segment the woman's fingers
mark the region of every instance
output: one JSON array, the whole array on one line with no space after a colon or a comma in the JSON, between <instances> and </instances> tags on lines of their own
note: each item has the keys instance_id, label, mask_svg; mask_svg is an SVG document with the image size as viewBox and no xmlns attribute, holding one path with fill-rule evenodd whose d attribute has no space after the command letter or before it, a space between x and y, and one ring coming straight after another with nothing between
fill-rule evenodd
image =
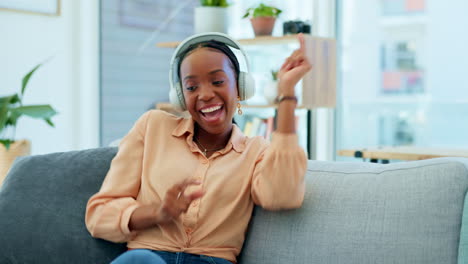
<instances>
[{"instance_id":1,"label":"woman's fingers","mask_svg":"<svg viewBox=\"0 0 468 264\"><path fill-rule=\"evenodd\" d=\"M164 200L163 206L163 210L167 212L172 218L176 218L182 213L187 211L191 203L195 200L203 196L205 191L199 190L187 195L185 192L188 187L194 185L198 185L202 183L197 180L191 179L187 179L182 182L174 185L173 187L169 189Z\"/></svg>"},{"instance_id":2,"label":"woman's fingers","mask_svg":"<svg viewBox=\"0 0 468 264\"><path fill-rule=\"evenodd\" d=\"M292 54L287 58L286 59L280 69L285 69L289 70L295 67L304 61L308 61L305 55L306 48L305 39L304 35L301 33L297 36L299 41L299 45L300 43L299 49L294 50Z\"/></svg>"},{"instance_id":3,"label":"woman's fingers","mask_svg":"<svg viewBox=\"0 0 468 264\"><path fill-rule=\"evenodd\" d=\"M306 47L305 42L305 38L303 34L301 33L300 32L297 36L299 41L300 46L299 50L303 53L305 53Z\"/></svg>"},{"instance_id":4,"label":"woman's fingers","mask_svg":"<svg viewBox=\"0 0 468 264\"><path fill-rule=\"evenodd\" d=\"M201 182L197 180L191 179L186 179L180 183L176 184L170 189L168 190L167 195L168 195L172 198L177 200L178 199L184 194L185 190L188 186L201 184Z\"/></svg>"},{"instance_id":5,"label":"woman's fingers","mask_svg":"<svg viewBox=\"0 0 468 264\"><path fill-rule=\"evenodd\" d=\"M195 200L201 198L204 194L205 193L201 190L197 191L196 191L188 195L184 195L183 202L182 200L179 204L180 213L179 214L183 212L187 212L189 208L191 203Z\"/></svg>"}]
</instances>

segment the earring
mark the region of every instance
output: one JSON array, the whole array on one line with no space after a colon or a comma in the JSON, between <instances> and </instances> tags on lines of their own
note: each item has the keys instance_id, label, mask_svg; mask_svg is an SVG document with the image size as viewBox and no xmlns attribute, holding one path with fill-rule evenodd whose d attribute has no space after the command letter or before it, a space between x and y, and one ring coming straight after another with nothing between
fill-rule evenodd
<instances>
[{"instance_id":1,"label":"earring","mask_svg":"<svg viewBox=\"0 0 468 264\"><path fill-rule=\"evenodd\" d=\"M239 115L242 115L243 112L242 111L240 102L240 98L238 95L238 100L237 104L238 112Z\"/></svg>"}]
</instances>

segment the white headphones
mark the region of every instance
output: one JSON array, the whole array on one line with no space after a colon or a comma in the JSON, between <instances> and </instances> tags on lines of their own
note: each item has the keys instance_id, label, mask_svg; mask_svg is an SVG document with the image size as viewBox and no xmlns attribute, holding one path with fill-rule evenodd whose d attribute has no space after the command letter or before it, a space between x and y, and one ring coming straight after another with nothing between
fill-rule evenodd
<instances>
[{"instance_id":1,"label":"white headphones","mask_svg":"<svg viewBox=\"0 0 468 264\"><path fill-rule=\"evenodd\" d=\"M249 67L248 58L245 52L237 41L225 34L216 32L208 32L206 33L202 33L196 34L182 41L176 49L171 59L169 75L170 87L169 97L172 104L181 110L186 110L186 106L181 83L178 73L179 55L191 45L208 41L213 40L221 42L232 48L239 50L242 55L247 68L247 72L240 71L238 78L238 92L241 102L254 96L255 92L255 83L253 78L249 72ZM238 60L240 59L236 56Z\"/></svg>"}]
</instances>

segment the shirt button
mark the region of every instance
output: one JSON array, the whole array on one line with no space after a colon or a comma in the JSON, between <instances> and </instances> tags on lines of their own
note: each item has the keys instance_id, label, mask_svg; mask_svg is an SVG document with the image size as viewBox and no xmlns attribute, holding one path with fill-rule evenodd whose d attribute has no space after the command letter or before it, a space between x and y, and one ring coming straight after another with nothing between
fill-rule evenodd
<instances>
[{"instance_id":1,"label":"shirt button","mask_svg":"<svg viewBox=\"0 0 468 264\"><path fill-rule=\"evenodd\" d=\"M190 228L186 228L185 230L187 234L189 234L193 232L194 231Z\"/></svg>"},{"instance_id":2,"label":"shirt button","mask_svg":"<svg viewBox=\"0 0 468 264\"><path fill-rule=\"evenodd\" d=\"M202 159L201 163L203 164L207 164L208 162L208 160L206 159Z\"/></svg>"},{"instance_id":3,"label":"shirt button","mask_svg":"<svg viewBox=\"0 0 468 264\"><path fill-rule=\"evenodd\" d=\"M197 205L198 207L198 201L194 201L193 200L192 205L196 207Z\"/></svg>"}]
</instances>

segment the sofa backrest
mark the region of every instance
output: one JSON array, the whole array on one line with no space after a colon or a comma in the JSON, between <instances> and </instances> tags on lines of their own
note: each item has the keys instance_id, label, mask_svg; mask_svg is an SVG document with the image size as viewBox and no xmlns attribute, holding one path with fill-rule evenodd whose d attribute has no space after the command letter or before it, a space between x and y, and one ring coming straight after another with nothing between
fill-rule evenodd
<instances>
[{"instance_id":1,"label":"sofa backrest","mask_svg":"<svg viewBox=\"0 0 468 264\"><path fill-rule=\"evenodd\" d=\"M76 263L108 263L118 255L126 250L125 244L115 244L103 240L92 238L85 227L84 219L86 204L89 197L98 191L109 168L110 163L116 152L117 148L102 148L89 150L24 157L16 161L0 189L0 263L47 263L51 264Z\"/></svg>"},{"instance_id":2,"label":"sofa backrest","mask_svg":"<svg viewBox=\"0 0 468 264\"><path fill-rule=\"evenodd\" d=\"M358 263L425 263L458 263L468 263L468 219L465 214L461 241L460 234L464 204L468 186L468 159L458 158L445 158L411 162L387 164L328 162L309 161L307 176L307 189L304 203L301 209L278 212L271 212L256 208L242 253L240 262L244 264L265 263L273 264L280 263L345 263L349 264Z\"/></svg>"}]
</instances>

